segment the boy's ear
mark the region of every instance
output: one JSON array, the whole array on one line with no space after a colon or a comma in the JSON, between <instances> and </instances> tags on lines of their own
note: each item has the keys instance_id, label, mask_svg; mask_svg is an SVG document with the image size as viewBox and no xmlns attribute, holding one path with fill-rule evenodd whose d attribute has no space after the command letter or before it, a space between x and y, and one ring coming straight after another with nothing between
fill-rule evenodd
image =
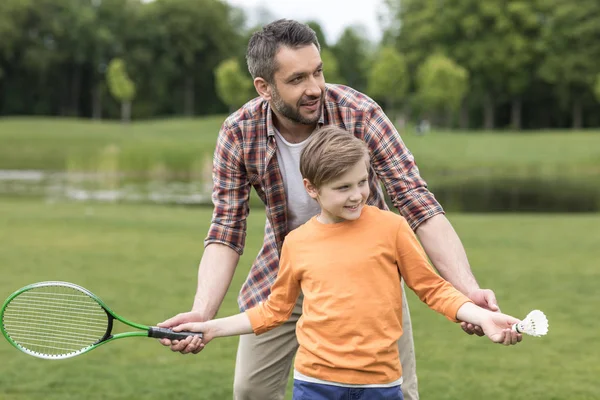
<instances>
[{"instance_id":1,"label":"boy's ear","mask_svg":"<svg viewBox=\"0 0 600 400\"><path fill-rule=\"evenodd\" d=\"M305 189L311 198L315 199L316 200L318 196L318 190L308 179L304 178L303 181Z\"/></svg>"},{"instance_id":2,"label":"boy's ear","mask_svg":"<svg viewBox=\"0 0 600 400\"><path fill-rule=\"evenodd\" d=\"M259 77L258 77L254 79L254 86L257 92L264 100L269 101L270 101L272 97L271 92L271 87L263 78Z\"/></svg>"}]
</instances>

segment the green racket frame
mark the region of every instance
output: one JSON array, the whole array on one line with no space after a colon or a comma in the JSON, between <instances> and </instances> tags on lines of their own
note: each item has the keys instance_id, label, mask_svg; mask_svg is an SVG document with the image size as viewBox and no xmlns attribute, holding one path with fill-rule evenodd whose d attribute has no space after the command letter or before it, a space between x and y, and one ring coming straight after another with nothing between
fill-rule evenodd
<instances>
[{"instance_id":1,"label":"green racket frame","mask_svg":"<svg viewBox=\"0 0 600 400\"><path fill-rule=\"evenodd\" d=\"M120 316L113 311L97 296L88 290L78 285L72 283L59 281L46 281L28 285L14 292L5 300L0 311L0 330L9 343L17 349L25 353L39 358L52 359L62 359L74 357L88 352L106 343L119 339L129 337L140 337L167 338L171 340L183 340L190 336L196 335L202 338L202 333L192 332L175 332L166 328L162 328L135 323ZM57 286L68 287L82 292L90 297L95 301L103 308L107 315L108 320L106 333L101 339L94 343L77 351L72 352L64 355L48 355L42 354L29 350L13 340L10 335L6 330L4 324L4 317L5 311L11 301L21 294L36 288L47 286ZM124 324L140 330L140 331L127 332L112 334L113 323L115 319Z\"/></svg>"}]
</instances>

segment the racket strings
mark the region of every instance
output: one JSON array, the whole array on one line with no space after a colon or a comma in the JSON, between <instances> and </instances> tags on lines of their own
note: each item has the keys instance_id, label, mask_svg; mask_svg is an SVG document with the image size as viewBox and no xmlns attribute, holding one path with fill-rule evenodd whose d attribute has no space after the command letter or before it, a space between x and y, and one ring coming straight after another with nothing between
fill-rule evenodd
<instances>
[{"instance_id":1,"label":"racket strings","mask_svg":"<svg viewBox=\"0 0 600 400\"><path fill-rule=\"evenodd\" d=\"M88 295L74 288L66 286L41 286L22 293L13 299L6 307L2 322L6 331L17 344L30 352L51 357L58 357L79 352L100 340L106 334L109 318L101 305Z\"/></svg>"}]
</instances>

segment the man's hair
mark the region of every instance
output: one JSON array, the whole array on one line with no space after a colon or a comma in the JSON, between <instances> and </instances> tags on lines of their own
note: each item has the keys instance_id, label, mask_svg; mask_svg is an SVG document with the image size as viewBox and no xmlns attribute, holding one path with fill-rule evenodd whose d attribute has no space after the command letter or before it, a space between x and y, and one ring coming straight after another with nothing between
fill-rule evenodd
<instances>
[{"instance_id":1,"label":"man's hair","mask_svg":"<svg viewBox=\"0 0 600 400\"><path fill-rule=\"evenodd\" d=\"M246 58L249 72L253 78L261 77L271 84L273 81L274 75L278 67L275 61L275 57L280 47L284 46L292 48L298 48L314 44L320 52L320 46L315 31L308 26L293 20L281 19L264 26L261 30L254 33L249 41L247 49Z\"/></svg>"},{"instance_id":2,"label":"man's hair","mask_svg":"<svg viewBox=\"0 0 600 400\"><path fill-rule=\"evenodd\" d=\"M368 165L369 155L368 148L363 141L344 129L334 126L326 126L313 133L310 138L308 143L301 153L300 160L300 171L303 177L308 180L317 188L341 176L363 159Z\"/></svg>"}]
</instances>

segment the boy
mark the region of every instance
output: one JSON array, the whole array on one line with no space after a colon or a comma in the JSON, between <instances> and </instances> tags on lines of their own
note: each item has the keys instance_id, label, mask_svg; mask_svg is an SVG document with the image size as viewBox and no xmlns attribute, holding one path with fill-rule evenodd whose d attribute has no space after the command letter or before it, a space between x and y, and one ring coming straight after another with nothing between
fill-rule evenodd
<instances>
[{"instance_id":1,"label":"boy","mask_svg":"<svg viewBox=\"0 0 600 400\"><path fill-rule=\"evenodd\" d=\"M519 320L504 314L491 312L477 306L434 272L412 230L401 216L366 204L369 193L369 152L363 141L338 127L328 126L315 133L301 153L300 168L306 191L321 207L320 213L286 236L282 251L279 273L266 302L235 316L198 323L185 323L173 329L204 332L202 347L215 337L254 333L258 335L283 324L289 318L301 290L304 295L303 312L297 326L299 349L296 356L294 375L294 399L332 399L351 394L353 399L402 399L402 374L396 343L402 332L402 278L430 308L443 314L452 321L463 321L481 326L484 332L493 342L515 345L520 338L510 327Z\"/></svg>"}]
</instances>

